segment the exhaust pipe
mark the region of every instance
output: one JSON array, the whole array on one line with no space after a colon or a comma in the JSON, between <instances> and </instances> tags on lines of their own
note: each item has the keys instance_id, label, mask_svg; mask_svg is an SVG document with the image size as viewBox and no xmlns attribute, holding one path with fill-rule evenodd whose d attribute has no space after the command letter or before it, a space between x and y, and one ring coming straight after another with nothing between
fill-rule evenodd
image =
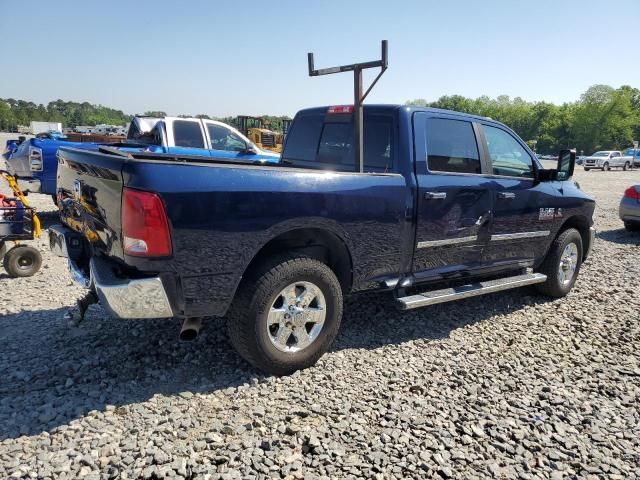
<instances>
[{"instance_id":1,"label":"exhaust pipe","mask_svg":"<svg viewBox=\"0 0 640 480\"><path fill-rule=\"evenodd\" d=\"M187 341L194 340L197 336L201 327L202 321L202 317L190 317L185 319L182 326L181 331L179 336L180 340Z\"/></svg>"}]
</instances>

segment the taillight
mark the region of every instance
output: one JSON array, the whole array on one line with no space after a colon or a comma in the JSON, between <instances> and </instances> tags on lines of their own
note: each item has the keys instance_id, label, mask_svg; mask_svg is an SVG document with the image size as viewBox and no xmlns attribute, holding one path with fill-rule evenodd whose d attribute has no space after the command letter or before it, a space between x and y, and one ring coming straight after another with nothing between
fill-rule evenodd
<instances>
[{"instance_id":1,"label":"taillight","mask_svg":"<svg viewBox=\"0 0 640 480\"><path fill-rule=\"evenodd\" d=\"M639 202L640 202L640 192L634 186L630 186L632 187L627 188L624 193L624 197L632 199L634 199Z\"/></svg>"},{"instance_id":2,"label":"taillight","mask_svg":"<svg viewBox=\"0 0 640 480\"><path fill-rule=\"evenodd\" d=\"M122 203L122 225L124 252L129 255L147 257L160 257L172 255L172 250L169 226L163 202L159 196L154 193L124 188Z\"/></svg>"},{"instance_id":3,"label":"taillight","mask_svg":"<svg viewBox=\"0 0 640 480\"><path fill-rule=\"evenodd\" d=\"M29 157L30 169L33 171L42 171L43 167L42 150L36 147L29 147Z\"/></svg>"}]
</instances>

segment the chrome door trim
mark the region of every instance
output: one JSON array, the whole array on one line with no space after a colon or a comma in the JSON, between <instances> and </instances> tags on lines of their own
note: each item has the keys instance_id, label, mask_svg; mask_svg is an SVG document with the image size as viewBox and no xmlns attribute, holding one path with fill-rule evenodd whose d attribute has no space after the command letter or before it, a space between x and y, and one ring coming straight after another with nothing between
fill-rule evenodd
<instances>
[{"instance_id":1,"label":"chrome door trim","mask_svg":"<svg viewBox=\"0 0 640 480\"><path fill-rule=\"evenodd\" d=\"M477 241L477 235L472 236L460 237L455 238L439 240L429 241L422 241L417 243L417 249L426 248L465 243Z\"/></svg>"},{"instance_id":2,"label":"chrome door trim","mask_svg":"<svg viewBox=\"0 0 640 480\"><path fill-rule=\"evenodd\" d=\"M491 241L495 241L512 240L530 238L545 237L550 235L550 231L546 230L542 231L522 232L515 233L494 235L491 235Z\"/></svg>"}]
</instances>

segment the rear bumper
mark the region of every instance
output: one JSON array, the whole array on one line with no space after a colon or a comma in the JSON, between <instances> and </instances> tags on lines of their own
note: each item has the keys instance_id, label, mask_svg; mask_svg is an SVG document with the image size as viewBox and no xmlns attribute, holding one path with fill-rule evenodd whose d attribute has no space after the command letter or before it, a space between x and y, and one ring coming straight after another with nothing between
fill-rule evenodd
<instances>
[{"instance_id":1,"label":"rear bumper","mask_svg":"<svg viewBox=\"0 0 640 480\"><path fill-rule=\"evenodd\" d=\"M49 241L52 252L57 255L68 259L69 267L73 280L85 288L94 289L102 305L115 317L124 319L141 318L164 318L174 316L166 290L161 279L157 276L141 278L120 278L115 275L112 266L109 261L96 257L89 259L89 274L79 266L74 259L79 248L77 235L66 227L60 225L56 225L49 228Z\"/></svg>"}]
</instances>

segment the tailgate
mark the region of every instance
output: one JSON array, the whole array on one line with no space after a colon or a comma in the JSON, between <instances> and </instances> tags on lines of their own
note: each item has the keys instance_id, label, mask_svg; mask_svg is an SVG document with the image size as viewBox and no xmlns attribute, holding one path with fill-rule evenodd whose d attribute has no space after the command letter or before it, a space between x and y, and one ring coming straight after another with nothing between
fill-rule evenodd
<instances>
[{"instance_id":1,"label":"tailgate","mask_svg":"<svg viewBox=\"0 0 640 480\"><path fill-rule=\"evenodd\" d=\"M121 197L123 185L122 169L126 159L118 156L81 149L61 148L58 152L57 188L62 220L67 226L83 234L92 246L93 252L124 259L121 240Z\"/></svg>"}]
</instances>

